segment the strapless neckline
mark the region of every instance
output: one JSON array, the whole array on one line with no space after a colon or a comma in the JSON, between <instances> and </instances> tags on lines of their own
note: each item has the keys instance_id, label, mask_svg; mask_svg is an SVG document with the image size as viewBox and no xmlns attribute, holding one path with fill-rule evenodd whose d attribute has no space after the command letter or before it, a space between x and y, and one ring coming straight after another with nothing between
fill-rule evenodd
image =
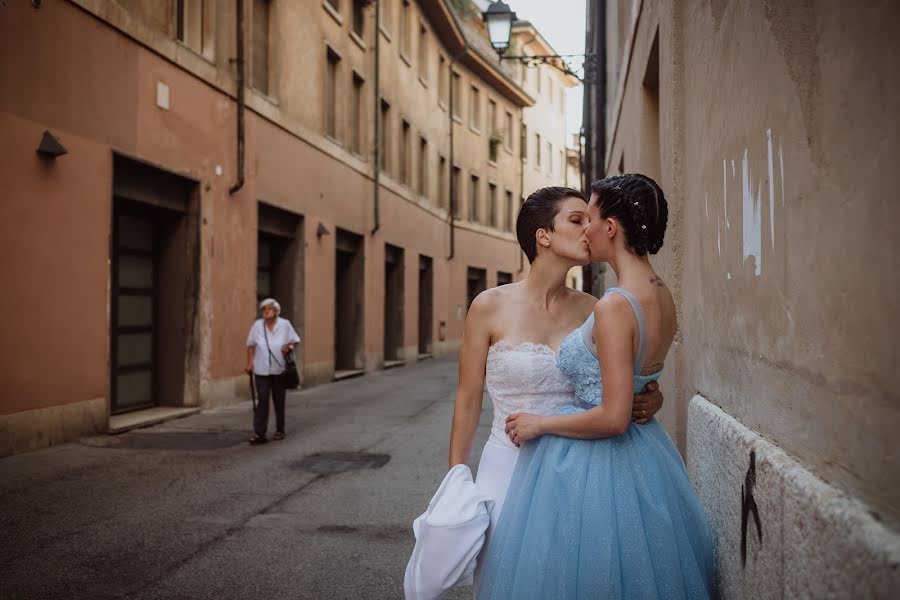
<instances>
[{"instance_id":1,"label":"strapless neckline","mask_svg":"<svg viewBox=\"0 0 900 600\"><path fill-rule=\"evenodd\" d=\"M559 349L555 350L547 344L543 343L526 341L515 343L502 339L489 346L489 353L496 351L512 351L521 350L544 351L555 356L559 354Z\"/></svg>"}]
</instances>

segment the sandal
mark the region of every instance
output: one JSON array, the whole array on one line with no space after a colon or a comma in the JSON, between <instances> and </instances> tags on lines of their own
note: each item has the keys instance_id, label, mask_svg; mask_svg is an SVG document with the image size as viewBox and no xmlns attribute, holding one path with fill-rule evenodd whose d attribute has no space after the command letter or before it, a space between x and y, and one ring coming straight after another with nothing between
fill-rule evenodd
<instances>
[{"instance_id":1,"label":"sandal","mask_svg":"<svg viewBox=\"0 0 900 600\"><path fill-rule=\"evenodd\" d=\"M268 440L265 437L257 435L252 436L248 441L250 445L258 445L267 443Z\"/></svg>"},{"instance_id":2,"label":"sandal","mask_svg":"<svg viewBox=\"0 0 900 600\"><path fill-rule=\"evenodd\" d=\"M280 441L284 439L286 435L282 432L276 432L273 437L274 442L275 441Z\"/></svg>"}]
</instances>

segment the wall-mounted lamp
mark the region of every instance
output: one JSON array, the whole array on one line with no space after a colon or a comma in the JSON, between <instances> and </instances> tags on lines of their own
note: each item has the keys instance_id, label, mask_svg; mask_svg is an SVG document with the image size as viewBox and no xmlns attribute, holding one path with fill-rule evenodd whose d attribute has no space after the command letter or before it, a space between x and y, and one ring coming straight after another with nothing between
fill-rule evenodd
<instances>
[{"instance_id":1,"label":"wall-mounted lamp","mask_svg":"<svg viewBox=\"0 0 900 600\"><path fill-rule=\"evenodd\" d=\"M42 156L53 159L61 155L67 154L67 150L50 132L45 130L41 141L36 151L38 153Z\"/></svg>"},{"instance_id":2,"label":"wall-mounted lamp","mask_svg":"<svg viewBox=\"0 0 900 600\"><path fill-rule=\"evenodd\" d=\"M323 223L319 222L316 231L316 235L318 239L324 236L330 235L330 231L325 227Z\"/></svg>"}]
</instances>

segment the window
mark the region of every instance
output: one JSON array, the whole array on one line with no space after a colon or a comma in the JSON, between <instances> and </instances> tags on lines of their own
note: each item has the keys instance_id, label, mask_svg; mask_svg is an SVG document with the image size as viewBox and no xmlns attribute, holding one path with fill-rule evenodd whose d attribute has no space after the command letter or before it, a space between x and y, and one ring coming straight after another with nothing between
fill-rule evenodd
<instances>
[{"instance_id":1,"label":"window","mask_svg":"<svg viewBox=\"0 0 900 600\"><path fill-rule=\"evenodd\" d=\"M513 200L513 195L511 191L506 191L506 220L507 218L506 227L507 231L513 231L515 227L514 227L516 216L514 213Z\"/></svg>"},{"instance_id":2,"label":"window","mask_svg":"<svg viewBox=\"0 0 900 600\"><path fill-rule=\"evenodd\" d=\"M542 90L542 78L543 80L542 73L539 66L536 70L537 87L537 91L539 95L540 94Z\"/></svg>"},{"instance_id":3,"label":"window","mask_svg":"<svg viewBox=\"0 0 900 600\"><path fill-rule=\"evenodd\" d=\"M352 126L351 130L352 142L352 150L359 155L363 155L363 135L365 118L364 105L364 97L363 90L364 80L358 73L353 72L353 80L352 113L351 118Z\"/></svg>"},{"instance_id":4,"label":"window","mask_svg":"<svg viewBox=\"0 0 900 600\"><path fill-rule=\"evenodd\" d=\"M560 88L559 93L559 102L560 112L561 114L565 113L565 90L562 88Z\"/></svg>"},{"instance_id":5,"label":"window","mask_svg":"<svg viewBox=\"0 0 900 600\"><path fill-rule=\"evenodd\" d=\"M401 123L401 143L400 170L400 179L403 183L408 185L410 182L410 165L409 161L410 155L409 149L410 141L410 123L404 119Z\"/></svg>"},{"instance_id":6,"label":"window","mask_svg":"<svg viewBox=\"0 0 900 600\"><path fill-rule=\"evenodd\" d=\"M489 184L488 204L487 211L488 222L491 227L498 227L497 202L497 188L495 184Z\"/></svg>"},{"instance_id":7,"label":"window","mask_svg":"<svg viewBox=\"0 0 900 600\"><path fill-rule=\"evenodd\" d=\"M492 162L497 162L498 158L499 147L501 142L498 132L496 120L497 106L495 101L489 99L488 104L487 128L489 135L488 141L489 149L489 160Z\"/></svg>"},{"instance_id":8,"label":"window","mask_svg":"<svg viewBox=\"0 0 900 600\"><path fill-rule=\"evenodd\" d=\"M488 134L493 135L497 130L496 117L497 109L497 105L495 101L489 99L488 106L488 113L487 117L488 119L487 126Z\"/></svg>"},{"instance_id":9,"label":"window","mask_svg":"<svg viewBox=\"0 0 900 600\"><path fill-rule=\"evenodd\" d=\"M428 81L428 73L427 52L428 48L427 39L427 31L424 25L420 25L418 53L418 63L419 77L426 82Z\"/></svg>"},{"instance_id":10,"label":"window","mask_svg":"<svg viewBox=\"0 0 900 600\"><path fill-rule=\"evenodd\" d=\"M326 0L326 1L336 12L340 12L340 0Z\"/></svg>"},{"instance_id":11,"label":"window","mask_svg":"<svg viewBox=\"0 0 900 600\"><path fill-rule=\"evenodd\" d=\"M453 72L452 75L452 81L450 102L452 107L452 113L453 117L461 118L461 112L460 106L461 96L461 77L459 73Z\"/></svg>"},{"instance_id":12,"label":"window","mask_svg":"<svg viewBox=\"0 0 900 600\"><path fill-rule=\"evenodd\" d=\"M209 11L215 7L210 4L210 0L177 0L176 15L176 35L178 40L196 52L202 54L209 59L213 59L213 36L211 31L207 31L205 26L209 16Z\"/></svg>"},{"instance_id":13,"label":"window","mask_svg":"<svg viewBox=\"0 0 900 600\"><path fill-rule=\"evenodd\" d=\"M386 172L390 173L391 161L390 153L391 149L389 142L391 136L388 133L390 125L390 104L386 101L381 99L380 122L380 168Z\"/></svg>"},{"instance_id":14,"label":"window","mask_svg":"<svg viewBox=\"0 0 900 600\"><path fill-rule=\"evenodd\" d=\"M548 141L547 144L547 173L552 175L553 171L553 148L552 143Z\"/></svg>"},{"instance_id":15,"label":"window","mask_svg":"<svg viewBox=\"0 0 900 600\"><path fill-rule=\"evenodd\" d=\"M478 222L480 218L479 203L479 177L472 174L471 178L470 189L469 215L469 221L474 222Z\"/></svg>"},{"instance_id":16,"label":"window","mask_svg":"<svg viewBox=\"0 0 900 600\"><path fill-rule=\"evenodd\" d=\"M438 96L439 102L446 106L448 102L448 97L451 73L446 68L446 59L442 54L439 58L438 83Z\"/></svg>"},{"instance_id":17,"label":"window","mask_svg":"<svg viewBox=\"0 0 900 600\"><path fill-rule=\"evenodd\" d=\"M389 32L393 23L393 10L394 0L380 0L381 7L380 14L380 19L379 27L385 31Z\"/></svg>"},{"instance_id":18,"label":"window","mask_svg":"<svg viewBox=\"0 0 900 600\"><path fill-rule=\"evenodd\" d=\"M364 36L365 10L366 3L362 0L353 0L352 21L352 31L361 38Z\"/></svg>"},{"instance_id":19,"label":"window","mask_svg":"<svg viewBox=\"0 0 900 600\"><path fill-rule=\"evenodd\" d=\"M520 144L521 160L526 161L528 157L528 132L527 125L523 122L521 125L520 140Z\"/></svg>"},{"instance_id":20,"label":"window","mask_svg":"<svg viewBox=\"0 0 900 600\"><path fill-rule=\"evenodd\" d=\"M324 92L325 134L337 140L337 113L336 106L338 94L337 90L338 74L340 59L339 55L333 51L330 47L326 47L326 54L327 60Z\"/></svg>"},{"instance_id":21,"label":"window","mask_svg":"<svg viewBox=\"0 0 900 600\"><path fill-rule=\"evenodd\" d=\"M402 4L399 27L399 36L400 38L399 49L402 56L409 60L411 39L409 28L411 20L410 15L411 12L409 0L402 0Z\"/></svg>"},{"instance_id":22,"label":"window","mask_svg":"<svg viewBox=\"0 0 900 600\"><path fill-rule=\"evenodd\" d=\"M427 185L428 157L428 145L427 141L424 137L420 137L418 160L418 164L419 168L418 173L418 193L422 196L427 196L428 189Z\"/></svg>"},{"instance_id":23,"label":"window","mask_svg":"<svg viewBox=\"0 0 900 600\"><path fill-rule=\"evenodd\" d=\"M535 134L536 141L535 148L536 148L535 155L535 168L539 168L541 165L541 139L540 134Z\"/></svg>"},{"instance_id":24,"label":"window","mask_svg":"<svg viewBox=\"0 0 900 600\"><path fill-rule=\"evenodd\" d=\"M452 167L450 186L450 195L451 205L450 210L455 218L459 218L459 188L461 169L456 166Z\"/></svg>"},{"instance_id":25,"label":"window","mask_svg":"<svg viewBox=\"0 0 900 600\"><path fill-rule=\"evenodd\" d=\"M269 94L268 68L269 38L268 30L269 26L269 0L253 0L251 48L251 86L264 94Z\"/></svg>"},{"instance_id":26,"label":"window","mask_svg":"<svg viewBox=\"0 0 900 600\"><path fill-rule=\"evenodd\" d=\"M512 152L513 148L513 117L512 113L507 111L505 114L505 124L503 133L504 143L504 147L507 151Z\"/></svg>"},{"instance_id":27,"label":"window","mask_svg":"<svg viewBox=\"0 0 900 600\"><path fill-rule=\"evenodd\" d=\"M446 159L443 155L439 157L438 188L438 204L440 208L447 209L449 196L446 176L447 178L446 167Z\"/></svg>"},{"instance_id":28,"label":"window","mask_svg":"<svg viewBox=\"0 0 900 600\"><path fill-rule=\"evenodd\" d=\"M481 121L480 104L480 92L478 88L472 85L470 92L470 127L476 130L480 130Z\"/></svg>"},{"instance_id":29,"label":"window","mask_svg":"<svg viewBox=\"0 0 900 600\"><path fill-rule=\"evenodd\" d=\"M564 150L560 150L559 155L560 175L565 178L567 174L567 167L565 159L565 154Z\"/></svg>"}]
</instances>

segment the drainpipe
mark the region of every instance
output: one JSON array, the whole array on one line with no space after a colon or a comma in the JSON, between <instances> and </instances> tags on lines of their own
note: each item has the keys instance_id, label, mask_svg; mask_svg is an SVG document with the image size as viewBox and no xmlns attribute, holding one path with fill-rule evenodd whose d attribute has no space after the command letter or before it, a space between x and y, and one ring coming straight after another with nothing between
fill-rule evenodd
<instances>
[{"instance_id":1,"label":"drainpipe","mask_svg":"<svg viewBox=\"0 0 900 600\"><path fill-rule=\"evenodd\" d=\"M381 143L383 134L382 127L382 122L380 114L381 108L380 77L380 40L381 2L377 1L375 5L375 34L374 57L374 89L375 105L374 109L375 131L374 170L374 188L373 192L374 208L374 224L370 234L374 236L380 230L380 175L382 158L381 153Z\"/></svg>"},{"instance_id":2,"label":"drainpipe","mask_svg":"<svg viewBox=\"0 0 900 600\"><path fill-rule=\"evenodd\" d=\"M449 125L449 157L450 169L449 173L450 179L449 185L450 197L449 225L450 229L450 250L446 260L452 260L455 255L455 222L457 210L457 190L456 179L454 176L455 165L454 158L454 112L455 108L454 99L454 87L453 68L456 63L466 52L467 48L465 47L451 59L449 67L449 105L448 109Z\"/></svg>"},{"instance_id":3,"label":"drainpipe","mask_svg":"<svg viewBox=\"0 0 900 600\"><path fill-rule=\"evenodd\" d=\"M520 182L520 202L525 198L524 193L524 172L525 168L522 154L524 149L521 144L527 144L527 138L523 140L521 134L524 128L524 108L520 106L520 147L519 168ZM519 267L517 273L522 273L524 269L524 254L520 248L519 255Z\"/></svg>"},{"instance_id":4,"label":"drainpipe","mask_svg":"<svg viewBox=\"0 0 900 600\"><path fill-rule=\"evenodd\" d=\"M244 115L245 109L245 71L244 48L244 19L243 0L236 0L236 17L237 57L236 62L237 70L237 181L229 188L229 194L233 195L243 187L245 179L244 167L245 141Z\"/></svg>"}]
</instances>

